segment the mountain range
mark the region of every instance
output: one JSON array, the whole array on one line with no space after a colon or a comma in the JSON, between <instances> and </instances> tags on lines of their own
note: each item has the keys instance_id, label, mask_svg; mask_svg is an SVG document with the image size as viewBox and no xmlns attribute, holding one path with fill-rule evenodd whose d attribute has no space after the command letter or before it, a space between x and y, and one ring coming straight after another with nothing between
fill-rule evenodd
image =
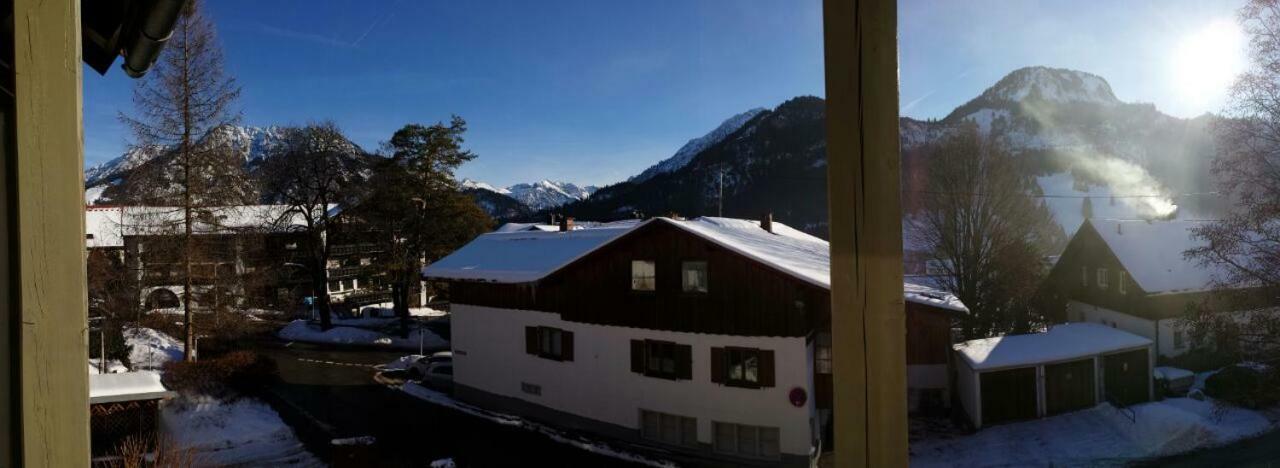
<instances>
[{"instance_id":1,"label":"mountain range","mask_svg":"<svg viewBox=\"0 0 1280 468\"><path fill-rule=\"evenodd\" d=\"M1221 199L1199 195L1213 190L1210 167L1213 154L1211 124L1216 117L1208 114L1190 119L1167 116L1151 104L1120 101L1104 78L1086 72L1044 67L1026 67L1012 72L941 119L900 118L904 210L916 210L915 196L930 161L923 147L968 124L1026 159L1038 182L1039 192L1059 223L1070 234L1083 219L1081 207L1084 198L1094 198L1094 216L1112 218L1208 217L1223 207ZM605 221L631 217L676 214L684 216L717 215L752 218L771 212L777 220L824 237L827 223L826 192L825 100L801 95L771 109L755 108L732 116L707 133L690 140L669 157L624 181L600 188L548 180L502 187L465 179L461 185L483 208L500 221L543 221L553 214L566 214L585 220ZM85 172L90 197L156 155L153 150L134 150ZM280 138L279 128L236 127L225 130L252 168Z\"/></svg>"}]
</instances>

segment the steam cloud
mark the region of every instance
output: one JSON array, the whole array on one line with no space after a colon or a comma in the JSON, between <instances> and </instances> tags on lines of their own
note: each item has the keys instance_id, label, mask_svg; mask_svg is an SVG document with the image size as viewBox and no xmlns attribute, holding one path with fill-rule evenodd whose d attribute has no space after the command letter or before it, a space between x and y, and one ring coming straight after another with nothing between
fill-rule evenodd
<instances>
[{"instance_id":1,"label":"steam cloud","mask_svg":"<svg viewBox=\"0 0 1280 468\"><path fill-rule=\"evenodd\" d=\"M1113 157L1091 153L1084 155L1078 155L1073 158L1074 169L1092 180L1100 181L1114 194L1118 196L1118 201L1132 208L1143 218L1168 218L1177 212L1177 206L1162 185L1143 168L1131 162Z\"/></svg>"}]
</instances>

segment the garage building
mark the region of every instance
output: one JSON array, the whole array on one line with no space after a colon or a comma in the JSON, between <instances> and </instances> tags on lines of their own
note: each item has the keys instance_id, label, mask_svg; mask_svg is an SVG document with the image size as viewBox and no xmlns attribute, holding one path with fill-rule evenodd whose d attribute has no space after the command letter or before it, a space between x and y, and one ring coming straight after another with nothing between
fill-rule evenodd
<instances>
[{"instance_id":1,"label":"garage building","mask_svg":"<svg viewBox=\"0 0 1280 468\"><path fill-rule=\"evenodd\" d=\"M1152 373L1154 354L1153 340L1097 323L1068 323L1054 326L1044 333L1005 336L968 341L954 345L956 361L956 390L960 405L976 428L991 424L1049 416L1092 407L1101 402L1124 406L1151 400L1153 396Z\"/></svg>"}]
</instances>

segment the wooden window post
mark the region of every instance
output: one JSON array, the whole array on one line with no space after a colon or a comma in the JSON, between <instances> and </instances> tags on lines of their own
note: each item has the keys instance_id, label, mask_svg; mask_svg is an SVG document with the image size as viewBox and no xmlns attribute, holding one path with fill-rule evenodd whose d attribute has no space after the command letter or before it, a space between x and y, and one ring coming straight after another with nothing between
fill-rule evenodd
<instances>
[{"instance_id":1,"label":"wooden window post","mask_svg":"<svg viewBox=\"0 0 1280 468\"><path fill-rule=\"evenodd\" d=\"M17 0L14 4L15 129L16 154L5 153L2 211L4 243L0 250L4 263L0 291L8 323L19 329L6 335L6 343L18 354L5 363L18 367L8 400L16 403L17 419L14 453L20 458L16 466L37 467L87 466L89 461L89 433L86 316L87 312L84 231L83 166L81 104L82 80L80 0Z\"/></svg>"},{"instance_id":2,"label":"wooden window post","mask_svg":"<svg viewBox=\"0 0 1280 468\"><path fill-rule=\"evenodd\" d=\"M825 69L827 102L828 199L830 211L832 327L834 382L835 463L841 467L894 467L907 465L907 420L903 302L896 22L896 0L824 0Z\"/></svg>"}]
</instances>

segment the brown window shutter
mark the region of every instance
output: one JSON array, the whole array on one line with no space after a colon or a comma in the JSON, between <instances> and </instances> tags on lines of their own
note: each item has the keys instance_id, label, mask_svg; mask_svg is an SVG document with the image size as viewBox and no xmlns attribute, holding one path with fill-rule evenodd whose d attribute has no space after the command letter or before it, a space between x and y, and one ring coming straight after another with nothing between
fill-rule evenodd
<instances>
[{"instance_id":1,"label":"brown window shutter","mask_svg":"<svg viewBox=\"0 0 1280 468\"><path fill-rule=\"evenodd\" d=\"M631 340L631 371L644 374L645 370L645 342L642 340Z\"/></svg>"},{"instance_id":2,"label":"brown window shutter","mask_svg":"<svg viewBox=\"0 0 1280 468\"><path fill-rule=\"evenodd\" d=\"M711 350L711 381L714 383L725 383L726 377L726 372L725 352L724 348L714 347Z\"/></svg>"},{"instance_id":3,"label":"brown window shutter","mask_svg":"<svg viewBox=\"0 0 1280 468\"><path fill-rule=\"evenodd\" d=\"M567 331L561 331L562 343L562 347L561 360L566 361L574 361L574 336L573 332Z\"/></svg>"},{"instance_id":4,"label":"brown window shutter","mask_svg":"<svg viewBox=\"0 0 1280 468\"><path fill-rule=\"evenodd\" d=\"M775 372L774 351L770 350L759 350L759 369L760 377L759 382L761 387L775 387Z\"/></svg>"},{"instance_id":5,"label":"brown window shutter","mask_svg":"<svg viewBox=\"0 0 1280 468\"><path fill-rule=\"evenodd\" d=\"M539 335L537 327L533 327L525 327L526 349L526 353L534 355L538 354Z\"/></svg>"},{"instance_id":6,"label":"brown window shutter","mask_svg":"<svg viewBox=\"0 0 1280 468\"><path fill-rule=\"evenodd\" d=\"M692 380L692 354L690 345L677 345L675 351L676 379Z\"/></svg>"}]
</instances>

